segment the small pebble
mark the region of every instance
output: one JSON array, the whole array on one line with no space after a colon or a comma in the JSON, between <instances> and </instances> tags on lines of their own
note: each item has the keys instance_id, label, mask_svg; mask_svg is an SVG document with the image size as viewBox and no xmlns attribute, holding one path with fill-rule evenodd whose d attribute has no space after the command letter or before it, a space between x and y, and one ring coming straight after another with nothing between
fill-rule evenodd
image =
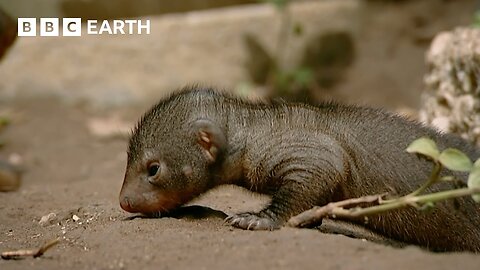
<instances>
[{"instance_id":1,"label":"small pebble","mask_svg":"<svg viewBox=\"0 0 480 270\"><path fill-rule=\"evenodd\" d=\"M42 216L39 222L39 225L43 226L47 226L52 224L56 221L57 215L54 213L49 213L48 215Z\"/></svg>"}]
</instances>

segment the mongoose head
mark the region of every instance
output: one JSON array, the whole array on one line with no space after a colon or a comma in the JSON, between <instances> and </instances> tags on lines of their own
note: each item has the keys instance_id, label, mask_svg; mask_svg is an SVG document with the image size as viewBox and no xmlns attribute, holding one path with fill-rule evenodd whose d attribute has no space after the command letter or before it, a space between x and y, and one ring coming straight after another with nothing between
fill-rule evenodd
<instances>
[{"instance_id":1,"label":"mongoose head","mask_svg":"<svg viewBox=\"0 0 480 270\"><path fill-rule=\"evenodd\" d=\"M133 213L140 213L157 216L182 205L214 186L212 171L221 158L222 152L226 143L224 133L215 122L207 118L194 118L188 111L192 108L185 99L172 97L168 100L160 103L148 112L137 125L130 138L128 150L128 159L125 176L119 199L123 210Z\"/></svg>"}]
</instances>

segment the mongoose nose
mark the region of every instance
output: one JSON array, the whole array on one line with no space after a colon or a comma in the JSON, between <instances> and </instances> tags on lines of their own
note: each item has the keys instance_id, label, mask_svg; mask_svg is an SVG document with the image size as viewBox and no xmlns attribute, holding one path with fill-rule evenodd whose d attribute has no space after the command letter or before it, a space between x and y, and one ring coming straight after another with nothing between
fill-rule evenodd
<instances>
[{"instance_id":1,"label":"mongoose nose","mask_svg":"<svg viewBox=\"0 0 480 270\"><path fill-rule=\"evenodd\" d=\"M131 200L126 196L120 200L120 205L122 209L128 212L134 213L134 210L132 206Z\"/></svg>"}]
</instances>

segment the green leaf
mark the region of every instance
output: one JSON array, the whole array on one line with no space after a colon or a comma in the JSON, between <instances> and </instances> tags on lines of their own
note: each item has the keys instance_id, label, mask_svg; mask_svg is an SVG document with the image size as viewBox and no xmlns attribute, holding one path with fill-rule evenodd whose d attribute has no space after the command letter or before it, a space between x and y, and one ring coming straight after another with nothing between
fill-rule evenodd
<instances>
[{"instance_id":1,"label":"green leaf","mask_svg":"<svg viewBox=\"0 0 480 270\"><path fill-rule=\"evenodd\" d=\"M480 10L477 10L474 14L473 26L476 27L480 27Z\"/></svg>"},{"instance_id":2,"label":"green leaf","mask_svg":"<svg viewBox=\"0 0 480 270\"><path fill-rule=\"evenodd\" d=\"M466 172L470 171L472 167L472 163L471 161L464 153L457 149L452 148L448 148L443 151L440 155L438 159L441 164L447 168L454 171L462 171Z\"/></svg>"},{"instance_id":3,"label":"green leaf","mask_svg":"<svg viewBox=\"0 0 480 270\"><path fill-rule=\"evenodd\" d=\"M431 158L435 160L437 160L440 154L440 153L435 142L432 140L426 137L422 137L418 139L417 139L410 144L407 148L406 151L410 153L415 153L423 155Z\"/></svg>"},{"instance_id":4,"label":"green leaf","mask_svg":"<svg viewBox=\"0 0 480 270\"><path fill-rule=\"evenodd\" d=\"M301 86L305 86L312 82L313 78L313 73L311 69L307 68L299 68L295 70L294 69L293 75L295 82L301 85Z\"/></svg>"},{"instance_id":5,"label":"green leaf","mask_svg":"<svg viewBox=\"0 0 480 270\"><path fill-rule=\"evenodd\" d=\"M263 1L271 4L272 4L277 8L281 10L282 9L284 9L290 0L265 0Z\"/></svg>"},{"instance_id":6,"label":"green leaf","mask_svg":"<svg viewBox=\"0 0 480 270\"><path fill-rule=\"evenodd\" d=\"M440 178L441 181L450 182L455 180L456 178L453 176L444 176Z\"/></svg>"},{"instance_id":7,"label":"green leaf","mask_svg":"<svg viewBox=\"0 0 480 270\"><path fill-rule=\"evenodd\" d=\"M480 158L478 159L477 159L473 166L473 167L468 178L468 187L471 188L480 188ZM476 201L474 202L480 203L480 194L475 194L471 197Z\"/></svg>"},{"instance_id":8,"label":"green leaf","mask_svg":"<svg viewBox=\"0 0 480 270\"><path fill-rule=\"evenodd\" d=\"M10 122L10 120L6 117L0 116L0 127L3 126L7 126Z\"/></svg>"},{"instance_id":9,"label":"green leaf","mask_svg":"<svg viewBox=\"0 0 480 270\"><path fill-rule=\"evenodd\" d=\"M434 207L435 209L435 205L434 203L429 201L430 202L427 202L420 206L419 209L421 211L428 211L433 209Z\"/></svg>"},{"instance_id":10,"label":"green leaf","mask_svg":"<svg viewBox=\"0 0 480 270\"><path fill-rule=\"evenodd\" d=\"M303 25L300 23L296 22L293 26L293 33L297 36L299 36L303 34L304 32Z\"/></svg>"}]
</instances>

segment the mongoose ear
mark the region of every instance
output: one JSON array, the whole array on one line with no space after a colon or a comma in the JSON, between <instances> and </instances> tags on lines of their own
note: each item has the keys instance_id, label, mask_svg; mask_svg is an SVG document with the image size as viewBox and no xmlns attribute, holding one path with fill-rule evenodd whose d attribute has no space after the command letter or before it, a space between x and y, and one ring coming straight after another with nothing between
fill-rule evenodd
<instances>
[{"instance_id":1,"label":"mongoose ear","mask_svg":"<svg viewBox=\"0 0 480 270\"><path fill-rule=\"evenodd\" d=\"M194 126L196 133L197 137L197 141L202 148L207 159L210 163L214 163L217 159L221 151L223 151L226 146L226 138L224 133L217 124L210 120L206 119L199 119L194 122Z\"/></svg>"}]
</instances>

